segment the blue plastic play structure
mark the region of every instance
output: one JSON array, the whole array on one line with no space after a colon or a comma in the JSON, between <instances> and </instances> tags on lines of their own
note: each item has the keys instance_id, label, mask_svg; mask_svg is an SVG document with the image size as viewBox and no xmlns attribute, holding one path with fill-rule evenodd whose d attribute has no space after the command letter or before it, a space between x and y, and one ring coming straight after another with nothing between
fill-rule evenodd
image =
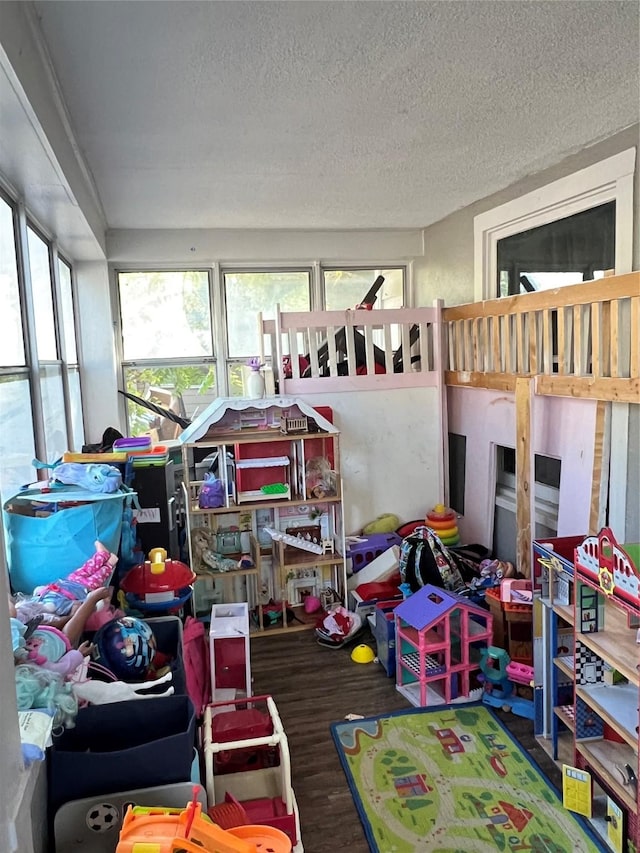
<instances>
[{"instance_id":1,"label":"blue plastic play structure","mask_svg":"<svg viewBox=\"0 0 640 853\"><path fill-rule=\"evenodd\" d=\"M481 650L480 667L484 690L482 700L484 704L493 707L498 707L528 719L534 720L534 701L517 695L514 684L524 684L528 686L533 686L533 667L511 661L507 652L503 649L491 646Z\"/></svg>"}]
</instances>

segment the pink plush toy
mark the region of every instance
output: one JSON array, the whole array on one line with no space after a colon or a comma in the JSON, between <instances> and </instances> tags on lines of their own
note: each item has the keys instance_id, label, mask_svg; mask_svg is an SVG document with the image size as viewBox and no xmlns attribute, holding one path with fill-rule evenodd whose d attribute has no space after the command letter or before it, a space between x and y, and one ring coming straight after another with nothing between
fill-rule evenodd
<instances>
[{"instance_id":1,"label":"pink plush toy","mask_svg":"<svg viewBox=\"0 0 640 853\"><path fill-rule=\"evenodd\" d=\"M109 552L101 542L95 541L96 553L89 558L83 565L68 576L67 580L83 585L86 589L90 591L106 585L110 579L117 561L117 556Z\"/></svg>"}]
</instances>

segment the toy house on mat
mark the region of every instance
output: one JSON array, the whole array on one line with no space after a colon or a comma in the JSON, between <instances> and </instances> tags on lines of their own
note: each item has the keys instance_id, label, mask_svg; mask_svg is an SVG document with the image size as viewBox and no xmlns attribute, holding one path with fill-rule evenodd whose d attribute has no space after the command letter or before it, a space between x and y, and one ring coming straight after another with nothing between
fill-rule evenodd
<instances>
[{"instance_id":1,"label":"toy house on mat","mask_svg":"<svg viewBox=\"0 0 640 853\"><path fill-rule=\"evenodd\" d=\"M414 705L420 707L443 704L472 697L471 675L479 670L479 648L492 644L492 617L490 613L456 594L428 584L399 604L395 610L396 636L396 688Z\"/></svg>"}]
</instances>

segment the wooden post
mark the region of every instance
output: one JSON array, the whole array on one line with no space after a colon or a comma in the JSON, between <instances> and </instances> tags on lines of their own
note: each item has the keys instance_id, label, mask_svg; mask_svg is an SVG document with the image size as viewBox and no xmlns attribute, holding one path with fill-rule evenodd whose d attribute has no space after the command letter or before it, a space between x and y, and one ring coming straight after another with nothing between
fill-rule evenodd
<instances>
[{"instance_id":1,"label":"wooden post","mask_svg":"<svg viewBox=\"0 0 640 853\"><path fill-rule=\"evenodd\" d=\"M516 553L517 567L524 577L531 577L532 520L534 511L534 478L532 468L532 431L531 427L533 388L533 380L519 376L516 380L515 394L516 412L516 522L517 530Z\"/></svg>"}]
</instances>

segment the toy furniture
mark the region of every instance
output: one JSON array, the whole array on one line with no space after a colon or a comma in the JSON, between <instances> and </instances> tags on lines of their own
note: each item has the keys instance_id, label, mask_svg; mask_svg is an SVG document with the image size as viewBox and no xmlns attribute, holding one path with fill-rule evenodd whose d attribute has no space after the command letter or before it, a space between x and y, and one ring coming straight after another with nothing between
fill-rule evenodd
<instances>
[{"instance_id":1,"label":"toy furniture","mask_svg":"<svg viewBox=\"0 0 640 853\"><path fill-rule=\"evenodd\" d=\"M247 603L234 603L212 605L209 637L210 641L210 656L212 697L214 702L251 696L251 674L249 636L249 616Z\"/></svg>"},{"instance_id":2,"label":"toy furniture","mask_svg":"<svg viewBox=\"0 0 640 853\"><path fill-rule=\"evenodd\" d=\"M620 816L624 829L622 837L628 839L627 850L636 851L640 844L639 801L637 779L640 772L639 749L640 647L637 643L637 633L640 620L640 545L618 545L610 529L604 527L597 536L589 536L576 547L574 560L575 578L573 671L575 686L573 725L575 766L580 770L588 771L605 794L605 811Z\"/></svg>"},{"instance_id":3,"label":"toy furniture","mask_svg":"<svg viewBox=\"0 0 640 853\"><path fill-rule=\"evenodd\" d=\"M273 397L260 399L218 398L181 435L187 535L190 565L196 575L209 577L205 588L198 591L213 603L245 601L257 616L251 630L292 631L314 627L315 619L304 619L304 592L318 594L327 586L337 590L343 603L346 599L346 570L340 473L339 432L331 421L331 409L314 408L294 397ZM199 493L204 481L199 477L200 462L209 457L232 462L218 467L217 476L223 482L224 506L209 508L199 507ZM300 581L301 594L288 604L300 608L297 619L289 619L286 605L277 625L264 618L264 608L270 600L285 601L289 582ZM236 550L217 560L225 545L217 534L231 530L240 535ZM313 583L303 583L313 577Z\"/></svg>"},{"instance_id":4,"label":"toy furniture","mask_svg":"<svg viewBox=\"0 0 640 853\"><path fill-rule=\"evenodd\" d=\"M491 646L480 651L480 666L484 688L482 698L483 703L493 707L498 707L528 719L534 719L534 701L520 696L514 691L514 684L522 684L533 688L533 667L511 661L506 650Z\"/></svg>"},{"instance_id":5,"label":"toy furniture","mask_svg":"<svg viewBox=\"0 0 640 853\"><path fill-rule=\"evenodd\" d=\"M480 649L492 642L492 618L490 613L455 594L431 585L426 585L399 604L394 611L396 631L396 688L414 705L423 707L472 698L472 674L479 671Z\"/></svg>"},{"instance_id":6,"label":"toy furniture","mask_svg":"<svg viewBox=\"0 0 640 853\"><path fill-rule=\"evenodd\" d=\"M276 706L271 696L252 697L250 703L237 700L205 707L203 730L203 746L207 795L209 807L225 802L228 795L236 799L244 809L250 823L267 825L283 831L291 841L294 853L303 853L298 808L292 787L288 741ZM271 754L268 761L258 759L265 750ZM224 761L216 760L223 754Z\"/></svg>"}]
</instances>

